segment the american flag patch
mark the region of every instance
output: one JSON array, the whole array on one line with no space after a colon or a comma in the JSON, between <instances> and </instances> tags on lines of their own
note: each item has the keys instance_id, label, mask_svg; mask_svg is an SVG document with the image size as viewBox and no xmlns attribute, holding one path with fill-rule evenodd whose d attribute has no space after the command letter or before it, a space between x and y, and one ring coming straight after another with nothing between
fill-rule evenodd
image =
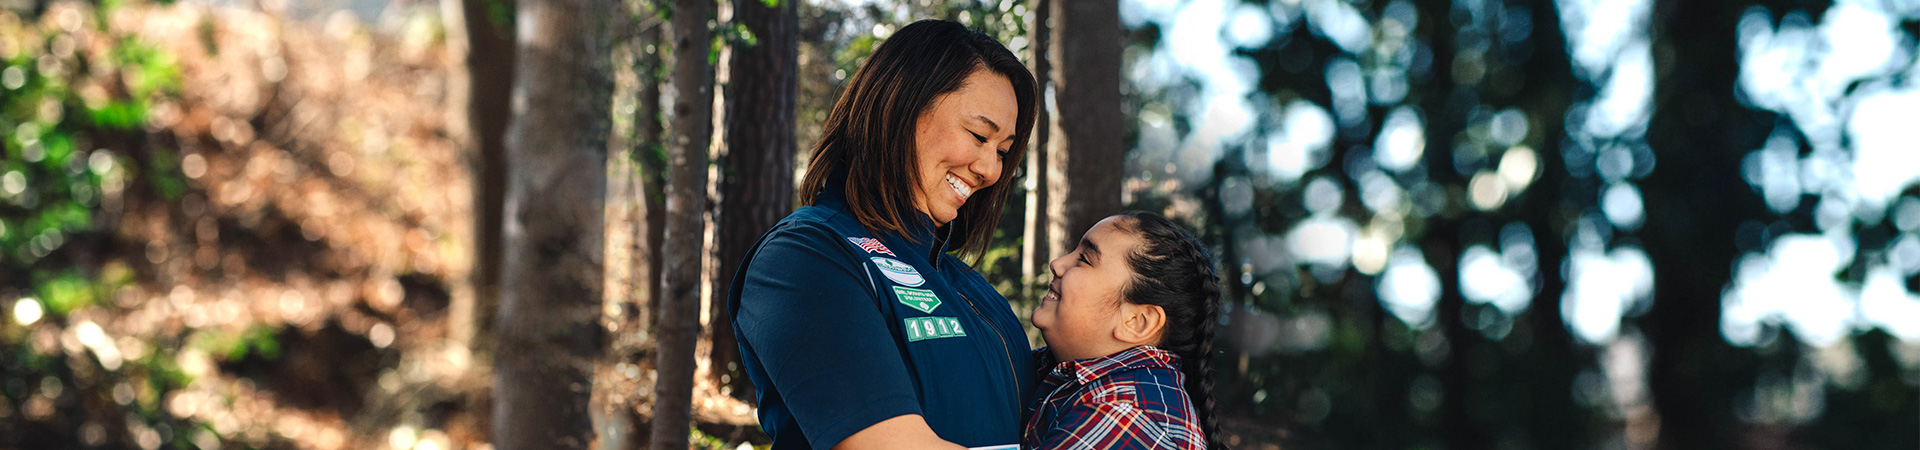
<instances>
[{"instance_id":1,"label":"american flag patch","mask_svg":"<svg viewBox=\"0 0 1920 450\"><path fill-rule=\"evenodd\" d=\"M890 256L899 257L875 238L855 237L848 237L847 239L856 246L870 253L880 253Z\"/></svg>"}]
</instances>

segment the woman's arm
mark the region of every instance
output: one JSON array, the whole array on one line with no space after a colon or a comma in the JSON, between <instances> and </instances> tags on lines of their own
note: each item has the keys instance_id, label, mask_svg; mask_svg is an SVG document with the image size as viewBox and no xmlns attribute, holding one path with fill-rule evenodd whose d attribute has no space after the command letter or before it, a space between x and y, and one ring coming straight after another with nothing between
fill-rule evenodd
<instances>
[{"instance_id":1,"label":"woman's arm","mask_svg":"<svg viewBox=\"0 0 1920 450\"><path fill-rule=\"evenodd\" d=\"M733 322L751 373L761 373L754 381L761 392L778 401L760 407L784 409L785 424L776 423L770 434L803 433L811 448L824 449L851 442L853 448L908 448L888 439L934 438L924 418L906 365L860 264L867 262L849 253L854 247L840 235L817 224L792 223L772 232L741 275ZM919 434L880 424L907 416L913 417ZM878 439L857 439L859 433L877 433ZM881 447L865 446L868 441Z\"/></svg>"},{"instance_id":2,"label":"woman's arm","mask_svg":"<svg viewBox=\"0 0 1920 450\"><path fill-rule=\"evenodd\" d=\"M880 422L859 431L834 446L833 450L892 449L903 448L953 450L965 450L965 447L942 440L934 433L921 415L910 414L895 417Z\"/></svg>"}]
</instances>

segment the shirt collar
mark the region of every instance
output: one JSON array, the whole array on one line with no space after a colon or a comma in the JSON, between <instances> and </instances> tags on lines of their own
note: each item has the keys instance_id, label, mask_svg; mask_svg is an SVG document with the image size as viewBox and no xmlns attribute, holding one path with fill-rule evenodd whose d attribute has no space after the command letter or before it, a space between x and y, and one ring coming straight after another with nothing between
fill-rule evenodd
<instances>
[{"instance_id":1,"label":"shirt collar","mask_svg":"<svg viewBox=\"0 0 1920 450\"><path fill-rule=\"evenodd\" d=\"M1085 384L1119 371L1143 367L1161 367L1179 370L1179 357L1171 352L1156 347L1143 345L1133 347L1126 350L1105 356L1062 362L1054 365L1054 370L1047 376L1065 378L1071 376L1076 384Z\"/></svg>"}]
</instances>

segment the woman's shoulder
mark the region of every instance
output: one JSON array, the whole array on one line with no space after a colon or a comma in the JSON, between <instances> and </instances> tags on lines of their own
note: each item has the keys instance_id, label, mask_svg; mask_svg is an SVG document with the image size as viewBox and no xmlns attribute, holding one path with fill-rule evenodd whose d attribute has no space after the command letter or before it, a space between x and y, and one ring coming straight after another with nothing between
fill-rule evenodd
<instances>
[{"instance_id":1,"label":"woman's shoulder","mask_svg":"<svg viewBox=\"0 0 1920 450\"><path fill-rule=\"evenodd\" d=\"M789 224L800 225L810 225L823 226L840 218L846 214L845 209L834 204L816 204L800 207L781 220L780 225L784 226Z\"/></svg>"},{"instance_id":2,"label":"woman's shoulder","mask_svg":"<svg viewBox=\"0 0 1920 450\"><path fill-rule=\"evenodd\" d=\"M844 232L845 224L839 223L845 212L839 209L818 205L812 205L797 209L779 222L767 232L769 239L780 239L823 240L828 237Z\"/></svg>"},{"instance_id":3,"label":"woman's shoulder","mask_svg":"<svg viewBox=\"0 0 1920 450\"><path fill-rule=\"evenodd\" d=\"M834 208L813 205L801 208L788 216L766 232L760 245L764 251L756 259L767 257L783 258L791 256L790 251L816 252L836 261L843 254L852 260L863 240L870 240L871 233L845 213ZM765 255L769 251L777 255Z\"/></svg>"},{"instance_id":4,"label":"woman's shoulder","mask_svg":"<svg viewBox=\"0 0 1920 450\"><path fill-rule=\"evenodd\" d=\"M816 291L833 286L859 286L863 280L859 266L864 260L858 257L856 244L844 236L848 233L831 223L831 216L824 216L807 207L795 212L765 232L746 259L736 269L735 289L742 289L765 284L798 286L808 290Z\"/></svg>"}]
</instances>

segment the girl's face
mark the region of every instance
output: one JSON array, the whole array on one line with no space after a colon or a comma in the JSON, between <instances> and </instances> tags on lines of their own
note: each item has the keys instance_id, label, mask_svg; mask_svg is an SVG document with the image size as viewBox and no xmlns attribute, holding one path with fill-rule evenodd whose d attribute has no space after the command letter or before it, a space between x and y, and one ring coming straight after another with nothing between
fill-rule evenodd
<instances>
[{"instance_id":1,"label":"girl's face","mask_svg":"<svg viewBox=\"0 0 1920 450\"><path fill-rule=\"evenodd\" d=\"M976 69L958 90L936 97L930 107L918 117L915 131L918 175L914 193L914 206L927 214L938 224L943 225L955 219L969 197L997 181L1014 136L1017 114L1017 100L1009 79L990 70Z\"/></svg>"},{"instance_id":2,"label":"girl's face","mask_svg":"<svg viewBox=\"0 0 1920 450\"><path fill-rule=\"evenodd\" d=\"M1113 216L1102 220L1087 232L1074 250L1051 261L1050 268L1054 278L1040 304L1032 314L1033 325L1040 329L1052 352L1062 360L1074 360L1108 355L1133 346L1116 338L1115 331L1125 319L1121 313L1122 291L1133 275L1128 259L1143 242L1137 235L1119 229L1114 223L1128 218L1121 216Z\"/></svg>"}]
</instances>

